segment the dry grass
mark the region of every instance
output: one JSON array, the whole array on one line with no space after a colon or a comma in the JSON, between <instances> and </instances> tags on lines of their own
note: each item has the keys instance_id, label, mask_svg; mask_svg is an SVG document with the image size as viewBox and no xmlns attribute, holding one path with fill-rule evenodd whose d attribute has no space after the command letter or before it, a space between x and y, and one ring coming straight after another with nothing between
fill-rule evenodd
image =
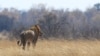
<instances>
[{"instance_id":1,"label":"dry grass","mask_svg":"<svg viewBox=\"0 0 100 56\"><path fill-rule=\"evenodd\" d=\"M80 40L74 41L60 40L55 40L57 41L51 40L53 41L41 40L43 41L39 40L35 49L34 50L31 46L29 50L25 50L25 51L20 48L20 46L19 48L14 40L13 42L2 40L4 41L0 41L0 56L100 56L100 41L90 41L86 40L84 41Z\"/></svg>"}]
</instances>

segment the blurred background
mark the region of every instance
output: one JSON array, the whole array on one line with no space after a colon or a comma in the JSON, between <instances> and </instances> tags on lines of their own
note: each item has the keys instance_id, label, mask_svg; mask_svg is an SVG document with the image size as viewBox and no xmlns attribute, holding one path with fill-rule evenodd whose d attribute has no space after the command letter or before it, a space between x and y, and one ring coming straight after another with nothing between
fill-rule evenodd
<instances>
[{"instance_id":1,"label":"blurred background","mask_svg":"<svg viewBox=\"0 0 100 56\"><path fill-rule=\"evenodd\" d=\"M0 30L1 34L0 35L0 39L5 38L1 36L7 36L7 38L11 39L18 38L19 35L21 31L29 29L32 26L36 24L39 24L44 34L43 34L42 38L49 39L49 38L53 38L58 39L58 38L67 39L100 39L100 3L99 3L100 1L98 0L93 1L93 0L62 0L56 1L58 0L53 1L53 0L36 0L38 1L32 0L0 0Z\"/></svg>"}]
</instances>

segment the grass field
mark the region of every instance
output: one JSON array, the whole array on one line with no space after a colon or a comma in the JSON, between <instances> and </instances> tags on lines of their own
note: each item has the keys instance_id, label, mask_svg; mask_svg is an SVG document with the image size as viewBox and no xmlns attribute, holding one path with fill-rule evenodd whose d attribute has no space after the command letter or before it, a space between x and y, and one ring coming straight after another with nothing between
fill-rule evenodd
<instances>
[{"instance_id":1,"label":"grass field","mask_svg":"<svg viewBox=\"0 0 100 56\"><path fill-rule=\"evenodd\" d=\"M100 56L100 41L95 40L97 41L82 40L73 41L63 40L54 40L56 41L52 40L38 40L37 45L34 49L31 47L30 47L29 51L27 48L25 51L20 48L22 47L17 46L16 41L11 41L3 40L1 41L0 42L0 56Z\"/></svg>"}]
</instances>

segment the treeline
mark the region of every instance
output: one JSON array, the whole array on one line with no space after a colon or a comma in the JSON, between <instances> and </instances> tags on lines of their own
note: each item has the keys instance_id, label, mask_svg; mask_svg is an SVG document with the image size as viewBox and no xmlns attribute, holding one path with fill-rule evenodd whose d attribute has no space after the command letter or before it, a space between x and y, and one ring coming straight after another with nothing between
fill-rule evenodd
<instances>
[{"instance_id":1,"label":"treeline","mask_svg":"<svg viewBox=\"0 0 100 56\"><path fill-rule=\"evenodd\" d=\"M77 9L72 11L66 10L60 9L62 10L50 9L47 8L43 5L40 6L32 7L30 10L26 11L19 10L14 8L8 9L6 8L0 11L0 32L4 31L4 30L8 32L13 34L14 36L18 36L20 32L31 27L32 26L36 24L39 24L42 29L43 33L43 38L47 38L46 39L54 37L54 38L58 38L73 39L100 39L100 11L95 8L96 7L89 8L85 11L84 12L80 10Z\"/></svg>"}]
</instances>

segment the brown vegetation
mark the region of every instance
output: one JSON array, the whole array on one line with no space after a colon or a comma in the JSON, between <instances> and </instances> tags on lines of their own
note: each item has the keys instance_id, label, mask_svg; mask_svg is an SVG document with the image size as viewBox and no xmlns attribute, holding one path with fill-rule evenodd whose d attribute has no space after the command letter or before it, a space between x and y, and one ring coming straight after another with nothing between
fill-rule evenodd
<instances>
[{"instance_id":1,"label":"brown vegetation","mask_svg":"<svg viewBox=\"0 0 100 56\"><path fill-rule=\"evenodd\" d=\"M16 41L10 42L12 41L3 40L1 41L0 42L0 56L100 56L100 52L99 54L100 50L100 41L94 40L96 41L82 40L73 41L63 40L54 40L56 41L52 40L39 40L39 42L37 44L36 48L33 49L31 46L29 50L25 50L25 51L21 49L21 48L17 46Z\"/></svg>"}]
</instances>

